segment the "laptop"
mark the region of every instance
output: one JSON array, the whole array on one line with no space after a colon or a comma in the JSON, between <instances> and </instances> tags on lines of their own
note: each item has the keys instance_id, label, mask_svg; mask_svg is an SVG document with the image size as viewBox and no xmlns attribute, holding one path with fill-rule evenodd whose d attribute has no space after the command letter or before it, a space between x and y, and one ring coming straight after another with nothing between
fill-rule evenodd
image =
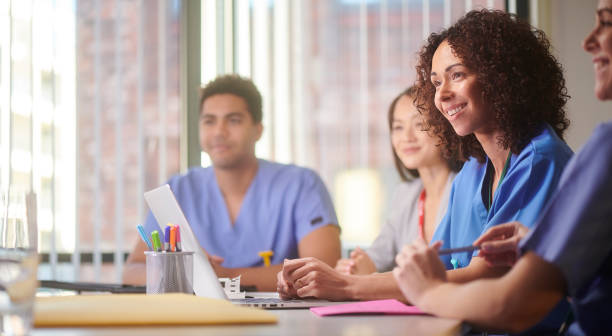
<instances>
[{"instance_id":1,"label":"laptop","mask_svg":"<svg viewBox=\"0 0 612 336\"><path fill-rule=\"evenodd\" d=\"M175 197L168 184L144 193L144 197L158 223L164 225L168 223L179 225L181 233L181 242L183 251L194 251L193 268L193 287L195 295L203 297L228 300L228 299L206 255L198 242ZM235 299L229 300L235 304L268 309L297 308L306 308L332 305L340 303L326 300L305 299L301 300L283 300L279 298L277 293L261 292L246 292L246 299ZM160 228L159 232L164 232Z\"/></svg>"}]
</instances>

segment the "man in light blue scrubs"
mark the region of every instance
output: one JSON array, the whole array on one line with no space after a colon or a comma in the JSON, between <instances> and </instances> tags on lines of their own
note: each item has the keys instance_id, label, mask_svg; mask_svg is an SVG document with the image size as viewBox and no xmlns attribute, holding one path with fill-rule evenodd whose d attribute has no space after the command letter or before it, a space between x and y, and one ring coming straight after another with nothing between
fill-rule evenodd
<instances>
[{"instance_id":1,"label":"man in light blue scrubs","mask_svg":"<svg viewBox=\"0 0 612 336\"><path fill-rule=\"evenodd\" d=\"M226 75L213 80L203 89L200 104L200 144L212 161L211 168L193 167L185 174L172 177L168 182L178 201L199 242L208 255L219 277L233 277L241 275L241 285L255 285L260 291L274 291L276 287L276 276L285 258L316 257L333 266L340 257L339 226L330 196L320 177L312 170L296 166L276 163L256 158L255 145L263 132L261 95L251 80L234 75ZM123 282L144 283L145 277L143 266L145 245L141 241L129 257ZM158 224L150 212L145 223L145 229L148 233L159 228ZM266 267L260 252L272 251L271 266ZM159 223L160 228L168 223Z\"/></svg>"}]
</instances>

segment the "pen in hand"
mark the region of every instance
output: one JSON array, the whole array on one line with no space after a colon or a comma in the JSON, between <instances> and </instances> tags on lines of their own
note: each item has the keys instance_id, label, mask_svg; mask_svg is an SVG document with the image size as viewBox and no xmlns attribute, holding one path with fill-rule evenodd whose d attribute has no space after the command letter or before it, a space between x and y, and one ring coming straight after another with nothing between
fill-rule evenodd
<instances>
[{"instance_id":1,"label":"pen in hand","mask_svg":"<svg viewBox=\"0 0 612 336\"><path fill-rule=\"evenodd\" d=\"M480 249L480 246L479 246L469 245L471 246L466 246L457 248L441 249L438 251L438 255L446 255L454 253L466 252L470 252L475 251Z\"/></svg>"}]
</instances>

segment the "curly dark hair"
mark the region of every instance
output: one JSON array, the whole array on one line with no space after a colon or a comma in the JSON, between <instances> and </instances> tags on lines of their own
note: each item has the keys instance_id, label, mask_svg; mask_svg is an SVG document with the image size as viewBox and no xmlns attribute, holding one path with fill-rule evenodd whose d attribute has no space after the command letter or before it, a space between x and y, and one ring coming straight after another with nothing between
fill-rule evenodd
<instances>
[{"instance_id":1,"label":"curly dark hair","mask_svg":"<svg viewBox=\"0 0 612 336\"><path fill-rule=\"evenodd\" d=\"M206 84L206 85L201 91L200 108L200 112L206 99L217 94L233 94L245 100L250 114L255 124L260 123L262 119L262 96L251 79L245 78L235 74L229 74L218 77Z\"/></svg>"},{"instance_id":2,"label":"curly dark hair","mask_svg":"<svg viewBox=\"0 0 612 336\"><path fill-rule=\"evenodd\" d=\"M391 151L393 156L395 167L402 181L408 181L411 179L420 177L417 169L408 169L400 160L392 145L391 146ZM416 86L411 86L403 91L396 97L394 99L390 105L387 113L389 130L392 130L395 109L398 102L404 95L416 102ZM458 172L462 167L464 163L458 160L456 155L451 155L443 151L446 155L445 159L448 166L451 171Z\"/></svg>"},{"instance_id":3,"label":"curly dark hair","mask_svg":"<svg viewBox=\"0 0 612 336\"><path fill-rule=\"evenodd\" d=\"M482 90L483 101L495 112L495 123L503 135L498 138L498 143L505 148L509 148L514 153L519 153L523 148L541 129L544 123L549 124L561 139L570 122L566 117L565 105L569 97L566 89L562 66L550 52L550 43L543 31L534 28L514 15L502 11L482 9L471 11L449 28L430 35L419 53L419 59L416 66L417 107L426 117L429 130L439 136L447 155L457 152L462 160L467 160L470 156L474 157L480 162L484 162L486 155L482 147L473 134L461 137L456 134L451 125L434 105L435 88L430 79L433 55L442 41L447 41L455 54L467 68L475 73L477 82Z\"/></svg>"}]
</instances>

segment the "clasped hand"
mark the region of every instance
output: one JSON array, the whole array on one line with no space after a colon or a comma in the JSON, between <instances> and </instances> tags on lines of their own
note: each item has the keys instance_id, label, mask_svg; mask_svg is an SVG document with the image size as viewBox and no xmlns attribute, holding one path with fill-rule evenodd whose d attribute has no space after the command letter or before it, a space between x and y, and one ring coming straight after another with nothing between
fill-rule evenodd
<instances>
[{"instance_id":1,"label":"clasped hand","mask_svg":"<svg viewBox=\"0 0 612 336\"><path fill-rule=\"evenodd\" d=\"M347 276L336 271L331 267L325 263L315 258L305 258L289 260L285 258L282 269L277 275L277 291L282 299L301 298L311 297L338 301L346 299L345 290L348 283Z\"/></svg>"},{"instance_id":2,"label":"clasped hand","mask_svg":"<svg viewBox=\"0 0 612 336\"><path fill-rule=\"evenodd\" d=\"M364 275L374 273L376 272L376 266L372 260L365 251L358 247L350 253L350 258L340 259L337 263L335 269L339 272L345 274L359 274Z\"/></svg>"}]
</instances>

